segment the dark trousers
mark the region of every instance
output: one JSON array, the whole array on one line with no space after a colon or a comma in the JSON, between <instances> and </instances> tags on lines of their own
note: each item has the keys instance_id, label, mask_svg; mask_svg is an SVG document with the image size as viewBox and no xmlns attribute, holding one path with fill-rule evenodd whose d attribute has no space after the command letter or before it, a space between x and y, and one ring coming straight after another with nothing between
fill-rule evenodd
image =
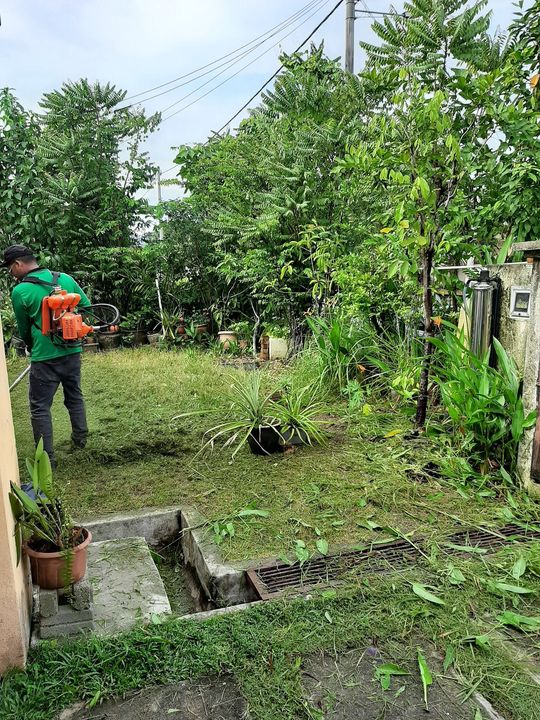
<instances>
[{"instance_id":1,"label":"dark trousers","mask_svg":"<svg viewBox=\"0 0 540 720\"><path fill-rule=\"evenodd\" d=\"M42 437L44 448L54 463L53 430L51 412L52 403L58 387L62 384L64 395L64 403L69 413L72 427L72 439L76 445L84 445L88 432L84 403L81 387L81 353L76 353L67 356L46 361L32 362L30 371L29 390L31 420L34 437L36 445Z\"/></svg>"}]
</instances>

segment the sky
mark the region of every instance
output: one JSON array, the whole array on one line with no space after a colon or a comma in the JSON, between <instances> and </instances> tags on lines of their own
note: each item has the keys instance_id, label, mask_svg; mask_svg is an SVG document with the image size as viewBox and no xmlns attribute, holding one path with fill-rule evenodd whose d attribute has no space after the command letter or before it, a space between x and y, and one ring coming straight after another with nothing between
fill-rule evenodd
<instances>
[{"instance_id":1,"label":"sky","mask_svg":"<svg viewBox=\"0 0 540 720\"><path fill-rule=\"evenodd\" d=\"M170 104L177 104L162 115L166 118L143 148L164 172L174 165L175 146L203 141L226 122L277 69L280 51L292 52L301 43L336 4L336 0L160 0L4 0L0 4L0 87L10 86L25 108L36 109L43 93L59 88L64 81L85 77L92 81L109 82L127 91L129 97L191 72L233 51L274 28L274 36L241 59L234 55L221 62L237 63L218 68L198 79L187 78L191 83L141 104L149 112L164 111ZM327 54L334 58L343 56L345 8L343 4L312 38L314 42L324 41ZM492 12L492 27L506 30L515 10L511 0L488 0L487 6ZM355 68L360 69L364 60L358 41L375 39L370 27L373 18L362 12L355 23ZM402 9L404 0L359 0L356 10L385 11ZM178 189L164 187L164 197L178 195ZM174 87L185 79L154 92L161 92ZM156 199L153 189L147 196L151 203ZM231 126L236 127L244 112ZM212 89L226 79L221 87Z\"/></svg>"}]
</instances>

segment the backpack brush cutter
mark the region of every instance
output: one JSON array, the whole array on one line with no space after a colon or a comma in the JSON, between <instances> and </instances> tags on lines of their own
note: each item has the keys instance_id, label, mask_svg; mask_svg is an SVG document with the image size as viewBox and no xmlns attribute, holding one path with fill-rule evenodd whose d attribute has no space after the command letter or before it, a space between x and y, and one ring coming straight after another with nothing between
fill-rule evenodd
<instances>
[{"instance_id":1,"label":"backpack brush cutter","mask_svg":"<svg viewBox=\"0 0 540 720\"><path fill-rule=\"evenodd\" d=\"M60 347L76 347L81 345L84 338L90 333L104 331L118 324L120 316L118 309L112 305L103 303L95 304L82 308L78 308L81 298L78 293L69 293L58 285L58 273L53 273L53 283L47 283L36 278L26 278L22 281L52 287L52 291L43 298L41 310L41 327L34 323L43 335L49 337L54 344ZM30 370L30 364L15 380L9 387L10 392L16 387Z\"/></svg>"}]
</instances>

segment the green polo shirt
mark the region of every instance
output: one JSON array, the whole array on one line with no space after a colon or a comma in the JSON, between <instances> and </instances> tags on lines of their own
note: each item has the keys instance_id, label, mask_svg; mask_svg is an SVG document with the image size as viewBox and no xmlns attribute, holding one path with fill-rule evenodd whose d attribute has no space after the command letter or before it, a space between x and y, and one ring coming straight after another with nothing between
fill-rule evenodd
<instances>
[{"instance_id":1,"label":"green polo shirt","mask_svg":"<svg viewBox=\"0 0 540 720\"><path fill-rule=\"evenodd\" d=\"M12 302L20 336L26 344L27 348L31 353L31 362L45 361L81 352L81 346L67 347L54 343L49 337L41 334L41 311L43 298L50 294L52 287L26 282L19 282L12 291ZM74 279L69 275L61 273L58 279L59 286L69 292L74 292L80 294L81 298L78 308L90 305L89 299ZM47 269L38 269L32 271L28 274L43 281L52 283L52 273Z\"/></svg>"}]
</instances>

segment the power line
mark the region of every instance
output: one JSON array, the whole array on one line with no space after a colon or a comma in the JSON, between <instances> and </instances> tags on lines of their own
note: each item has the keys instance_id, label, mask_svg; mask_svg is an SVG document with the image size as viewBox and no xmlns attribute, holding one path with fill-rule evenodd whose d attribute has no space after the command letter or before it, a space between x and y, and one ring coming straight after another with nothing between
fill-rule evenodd
<instances>
[{"instance_id":1,"label":"power line","mask_svg":"<svg viewBox=\"0 0 540 720\"><path fill-rule=\"evenodd\" d=\"M167 86L191 76L214 65L227 58L235 55L242 50L249 47L268 35L269 37L264 40L262 44L268 39L273 36L269 33L277 34L282 29L292 22L296 20L298 16L309 10L312 5L315 4L315 0L309 0L311 1L277 25L274 26L264 33L258 36L249 42L222 56L213 61L169 81L124 98L124 101L128 101ZM145 102L148 98L140 102Z\"/></svg>"},{"instance_id":2,"label":"power line","mask_svg":"<svg viewBox=\"0 0 540 720\"><path fill-rule=\"evenodd\" d=\"M328 0L319 0L317 8L306 18L299 23L285 35L280 38L278 42L274 44L258 55L243 66L237 71L213 87L208 91L183 107L162 119L162 123L190 107L197 102L205 97L212 92L228 82L269 52L302 26L318 12ZM164 113L184 100L191 96L221 75L229 68L225 69L186 95L170 105L162 111Z\"/></svg>"},{"instance_id":3,"label":"power line","mask_svg":"<svg viewBox=\"0 0 540 720\"><path fill-rule=\"evenodd\" d=\"M244 110L248 107L251 102L256 98L279 73L283 68L282 63L277 70L273 74L249 99L218 131L215 133L218 135ZM326 21L330 18L343 2L345 0L339 0L332 9L296 49L293 54L300 51L302 47L306 44Z\"/></svg>"},{"instance_id":4,"label":"power line","mask_svg":"<svg viewBox=\"0 0 540 720\"><path fill-rule=\"evenodd\" d=\"M256 98L279 73L283 69L283 65L281 63L278 68L272 75L249 99L219 130L214 133L215 135L219 135L242 111L246 109L251 102ZM299 52L302 48L335 12L344 1L345 0L338 0L338 1L322 20L318 24L294 51L293 54ZM162 175L167 173L177 168L177 166L173 165L162 173ZM145 197L153 188L149 188L144 194L141 199ZM177 112L164 119L168 119L179 112L178 110Z\"/></svg>"}]
</instances>

